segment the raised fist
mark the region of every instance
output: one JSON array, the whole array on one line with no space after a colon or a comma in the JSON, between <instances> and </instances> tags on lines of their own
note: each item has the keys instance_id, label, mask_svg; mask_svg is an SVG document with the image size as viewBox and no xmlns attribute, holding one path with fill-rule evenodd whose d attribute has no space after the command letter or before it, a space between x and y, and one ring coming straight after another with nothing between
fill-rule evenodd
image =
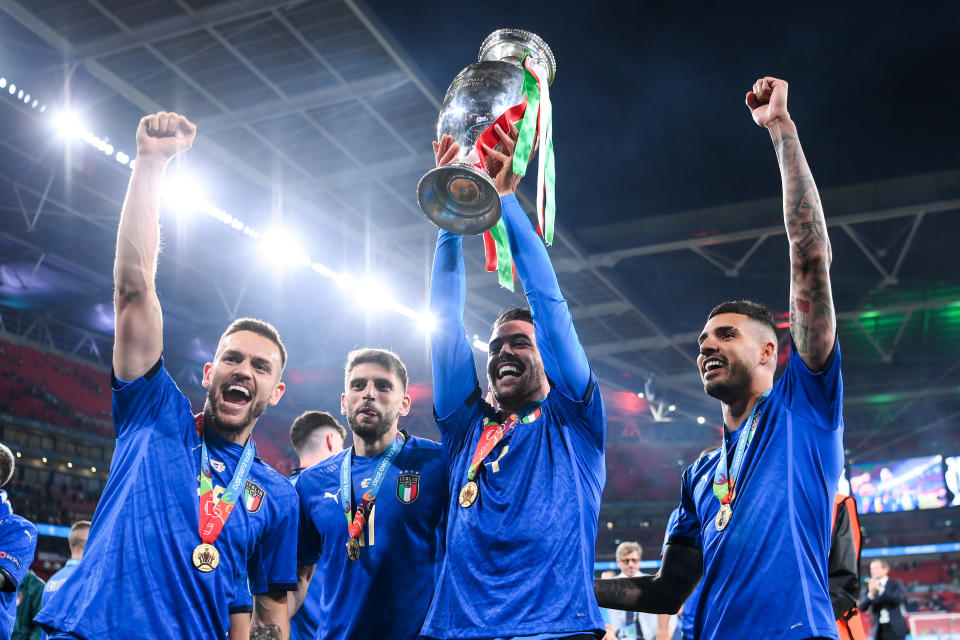
<instances>
[{"instance_id":1,"label":"raised fist","mask_svg":"<svg viewBox=\"0 0 960 640\"><path fill-rule=\"evenodd\" d=\"M752 90L746 94L746 103L751 111L754 120L759 126L767 127L772 123L781 119L789 119L789 114L787 110L787 103L788 85L786 81L771 77L766 77L756 80Z\"/></svg>"},{"instance_id":2,"label":"raised fist","mask_svg":"<svg viewBox=\"0 0 960 640\"><path fill-rule=\"evenodd\" d=\"M166 161L192 146L197 130L197 126L181 115L171 112L159 112L142 118L137 129L137 152L138 158L148 158Z\"/></svg>"}]
</instances>

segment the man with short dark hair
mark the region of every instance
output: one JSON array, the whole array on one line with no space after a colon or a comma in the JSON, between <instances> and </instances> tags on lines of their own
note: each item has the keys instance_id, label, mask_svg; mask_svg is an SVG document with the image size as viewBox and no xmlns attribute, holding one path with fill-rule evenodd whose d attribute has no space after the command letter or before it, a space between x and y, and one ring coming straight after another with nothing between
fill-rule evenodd
<instances>
[{"instance_id":1,"label":"man with short dark hair","mask_svg":"<svg viewBox=\"0 0 960 640\"><path fill-rule=\"evenodd\" d=\"M423 635L432 638L592 638L605 627L592 590L600 495L605 480L604 451L606 421L603 402L543 242L517 201L515 191L520 178L513 170L516 129L508 133L495 124L499 149L484 148L502 204L502 215L516 268L531 308L506 311L494 324L488 347L486 372L493 405L484 400L463 322L466 289L461 236L440 230L431 280L430 306L438 323L431 335L435 415L450 470L450 487L445 556ZM456 157L459 147L448 135L433 144L438 167ZM549 571L530 571L531 560Z\"/></svg>"},{"instance_id":2,"label":"man with short dark hair","mask_svg":"<svg viewBox=\"0 0 960 640\"><path fill-rule=\"evenodd\" d=\"M292 423L290 431L290 440L300 463L299 467L292 472L291 480L304 470L325 459L343 450L343 444L347 434L345 429L329 412L312 410L303 413Z\"/></svg>"},{"instance_id":3,"label":"man with short dark hair","mask_svg":"<svg viewBox=\"0 0 960 640\"><path fill-rule=\"evenodd\" d=\"M328 412L315 410L302 413L293 423L290 430L290 439L301 464L293 472L289 480L296 486L302 472L311 467L342 451L346 432L343 426ZM302 603L290 621L290 640L313 640L317 632L322 603L322 580L312 581Z\"/></svg>"},{"instance_id":4,"label":"man with short dark hair","mask_svg":"<svg viewBox=\"0 0 960 640\"><path fill-rule=\"evenodd\" d=\"M37 541L37 530L34 524L15 514L4 490L0 490L0 638L10 638L15 622L18 592L21 583L25 578L34 559ZM15 467L15 457L6 445L0 444L0 487L5 486L12 478Z\"/></svg>"},{"instance_id":5,"label":"man with short dark hair","mask_svg":"<svg viewBox=\"0 0 960 640\"><path fill-rule=\"evenodd\" d=\"M276 329L264 321L246 318L233 322L219 339L213 362L204 365L202 383L208 394L201 414L193 416L188 398L179 390L164 365L162 315L155 282L160 237L158 219L159 195L168 161L192 145L197 127L179 114L162 112L142 118L137 131L137 156L120 219L114 271L115 340L113 354L113 416L117 440L108 479L93 519L85 552L74 573L36 618L54 639L143 638L179 640L183 638L225 638L229 624L229 609L243 588L238 578L246 570L253 599L252 636L259 638L285 638L288 634L286 594L296 586L297 495L288 481L258 458L251 434L262 412L279 401L286 387L281 379L288 355Z\"/></svg>"},{"instance_id":6,"label":"man with short dark hair","mask_svg":"<svg viewBox=\"0 0 960 640\"><path fill-rule=\"evenodd\" d=\"M399 419L410 410L406 368L396 354L382 349L362 349L349 353L345 367L345 386L340 405L353 434L353 446L301 472L295 485L300 498L299 571L301 580L297 594L297 607L308 590L320 589L316 637L328 640L412 640L417 638L434 588L437 558L442 548L443 520L447 497L446 465L440 444L410 435L399 427Z\"/></svg>"},{"instance_id":7,"label":"man with short dark hair","mask_svg":"<svg viewBox=\"0 0 960 640\"><path fill-rule=\"evenodd\" d=\"M784 221L790 246L790 332L794 346L784 374L774 383L778 359L778 339L772 315L763 305L744 300L717 305L710 313L699 339L698 367L705 392L720 401L725 427L719 452L701 457L684 472L677 521L666 545L658 575L596 583L597 598L603 606L653 612L676 612L701 577L702 592L696 604L694 636L701 640L736 638L779 638L789 640L838 637L828 586L827 557L830 546L833 494L843 468L842 378L829 271L832 255L820 199L787 109L787 83L767 76L758 80L745 99L755 122L768 129L778 157L783 185Z\"/></svg>"}]
</instances>

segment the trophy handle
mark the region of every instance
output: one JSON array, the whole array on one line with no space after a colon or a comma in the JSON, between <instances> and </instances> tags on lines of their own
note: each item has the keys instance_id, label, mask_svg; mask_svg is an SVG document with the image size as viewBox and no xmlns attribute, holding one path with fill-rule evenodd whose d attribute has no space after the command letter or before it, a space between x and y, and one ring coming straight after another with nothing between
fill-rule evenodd
<instances>
[{"instance_id":1,"label":"trophy handle","mask_svg":"<svg viewBox=\"0 0 960 640\"><path fill-rule=\"evenodd\" d=\"M439 227L451 232L464 235L474 235L481 234L495 226L500 217L500 198L492 180L486 173L466 164L457 162L429 170L421 179L418 185L418 203L429 220Z\"/></svg>"}]
</instances>

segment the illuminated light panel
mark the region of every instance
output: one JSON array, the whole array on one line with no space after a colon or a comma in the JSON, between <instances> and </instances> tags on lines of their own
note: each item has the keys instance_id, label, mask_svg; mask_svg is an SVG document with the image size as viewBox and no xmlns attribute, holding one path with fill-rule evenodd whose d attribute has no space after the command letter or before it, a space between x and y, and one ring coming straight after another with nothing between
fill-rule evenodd
<instances>
[{"instance_id":1,"label":"illuminated light panel","mask_svg":"<svg viewBox=\"0 0 960 640\"><path fill-rule=\"evenodd\" d=\"M199 185L187 176L179 176L165 181L163 203L178 211L191 210L202 212L255 241L267 243L267 254L274 253L284 263L309 269L321 276L333 280L344 289L357 286L357 282L350 274L340 273L321 263L315 262L290 239L289 234L278 236L264 235L254 227L218 208L208 201ZM132 170L135 166L135 158L124 151L115 148L108 139L97 136L85 126L77 114L68 110L51 111L52 119L51 126L67 140L77 138ZM417 311L396 301L389 290L378 283L375 278L368 278L362 285L367 285L383 306L418 323L427 334L436 326L436 320L428 311ZM45 114L48 106L23 89L19 89L3 75L0 79L0 89L7 88L10 95ZM485 342L475 339L474 346L486 352L487 346Z\"/></svg>"}]
</instances>

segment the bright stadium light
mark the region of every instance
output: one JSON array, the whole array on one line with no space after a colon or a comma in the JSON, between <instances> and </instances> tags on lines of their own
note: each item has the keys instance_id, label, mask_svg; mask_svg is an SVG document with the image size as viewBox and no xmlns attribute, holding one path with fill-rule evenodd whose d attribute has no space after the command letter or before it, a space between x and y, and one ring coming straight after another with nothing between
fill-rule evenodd
<instances>
[{"instance_id":1,"label":"bright stadium light","mask_svg":"<svg viewBox=\"0 0 960 640\"><path fill-rule=\"evenodd\" d=\"M0 77L0 89L5 88L7 84L7 79L4 77Z\"/></svg>"},{"instance_id":2,"label":"bright stadium light","mask_svg":"<svg viewBox=\"0 0 960 640\"><path fill-rule=\"evenodd\" d=\"M644 392L639 392L636 394L639 399L644 399L645 397L645 396Z\"/></svg>"},{"instance_id":3,"label":"bright stadium light","mask_svg":"<svg viewBox=\"0 0 960 640\"><path fill-rule=\"evenodd\" d=\"M9 86L9 92L12 96L13 95L16 93L16 85L12 83Z\"/></svg>"},{"instance_id":4,"label":"bright stadium light","mask_svg":"<svg viewBox=\"0 0 960 640\"><path fill-rule=\"evenodd\" d=\"M705 417L701 416L700 415L697 419L698 424L705 424L706 420Z\"/></svg>"},{"instance_id":5,"label":"bright stadium light","mask_svg":"<svg viewBox=\"0 0 960 640\"><path fill-rule=\"evenodd\" d=\"M47 463L48 461L46 457L42 457L41 459L43 463Z\"/></svg>"},{"instance_id":6,"label":"bright stadium light","mask_svg":"<svg viewBox=\"0 0 960 640\"><path fill-rule=\"evenodd\" d=\"M276 228L264 234L261 240L261 257L272 264L281 265L297 265L309 267L312 262L300 245L293 233L286 229Z\"/></svg>"},{"instance_id":7,"label":"bright stadium light","mask_svg":"<svg viewBox=\"0 0 960 640\"><path fill-rule=\"evenodd\" d=\"M420 328L424 333L429 334L436 328L437 322L433 314L428 311L419 315L418 322Z\"/></svg>"},{"instance_id":8,"label":"bright stadium light","mask_svg":"<svg viewBox=\"0 0 960 640\"><path fill-rule=\"evenodd\" d=\"M69 469L73 467L73 463L68 461L67 465Z\"/></svg>"},{"instance_id":9,"label":"bright stadium light","mask_svg":"<svg viewBox=\"0 0 960 640\"><path fill-rule=\"evenodd\" d=\"M488 351L488 343L481 340L479 338L475 338L472 343L473 347L485 353Z\"/></svg>"},{"instance_id":10,"label":"bright stadium light","mask_svg":"<svg viewBox=\"0 0 960 640\"><path fill-rule=\"evenodd\" d=\"M676 411L676 406L672 404L668 406L668 411L672 412Z\"/></svg>"},{"instance_id":11,"label":"bright stadium light","mask_svg":"<svg viewBox=\"0 0 960 640\"><path fill-rule=\"evenodd\" d=\"M94 466L92 467L91 468L91 472L94 472L94 474L97 470L95 466Z\"/></svg>"},{"instance_id":12,"label":"bright stadium light","mask_svg":"<svg viewBox=\"0 0 960 640\"><path fill-rule=\"evenodd\" d=\"M19 458L23 456L22 455L20 451L17 451L15 456Z\"/></svg>"},{"instance_id":13,"label":"bright stadium light","mask_svg":"<svg viewBox=\"0 0 960 640\"><path fill-rule=\"evenodd\" d=\"M72 111L67 110L54 113L51 122L54 129L60 136L66 139L74 138L84 136L86 128L76 113Z\"/></svg>"},{"instance_id":14,"label":"bright stadium light","mask_svg":"<svg viewBox=\"0 0 960 640\"><path fill-rule=\"evenodd\" d=\"M205 193L198 180L192 176L180 174L175 175L164 181L162 192L162 201L175 212L184 213L203 209L207 204Z\"/></svg>"}]
</instances>

